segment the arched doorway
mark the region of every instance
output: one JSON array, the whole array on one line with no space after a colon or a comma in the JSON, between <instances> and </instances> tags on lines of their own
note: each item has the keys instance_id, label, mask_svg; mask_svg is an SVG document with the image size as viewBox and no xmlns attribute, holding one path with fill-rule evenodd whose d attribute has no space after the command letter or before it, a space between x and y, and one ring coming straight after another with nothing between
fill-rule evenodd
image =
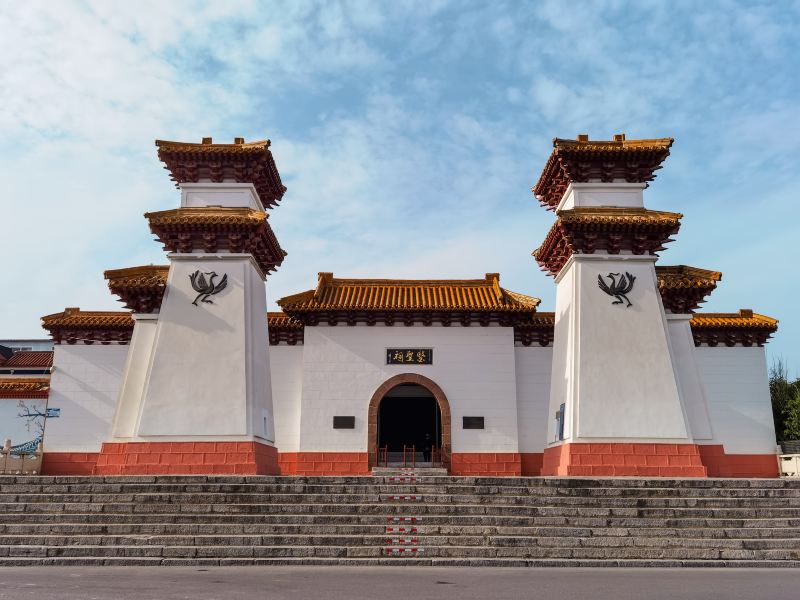
<instances>
[{"instance_id":1,"label":"arched doorway","mask_svg":"<svg viewBox=\"0 0 800 600\"><path fill-rule=\"evenodd\" d=\"M440 460L446 467L449 463L451 433L450 429L451 421L449 404L441 388L429 378L417 374L407 373L391 377L375 391L370 402L368 417L368 441L371 467L377 464L377 452L379 445L388 447L390 452L399 452L402 457L403 445L417 447L419 459L431 458L427 450L434 446L439 449Z\"/></svg>"}]
</instances>

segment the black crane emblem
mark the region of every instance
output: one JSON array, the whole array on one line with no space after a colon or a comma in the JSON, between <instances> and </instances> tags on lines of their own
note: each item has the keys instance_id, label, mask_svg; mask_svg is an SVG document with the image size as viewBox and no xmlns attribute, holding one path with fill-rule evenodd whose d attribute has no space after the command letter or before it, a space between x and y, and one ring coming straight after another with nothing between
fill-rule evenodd
<instances>
[{"instance_id":1,"label":"black crane emblem","mask_svg":"<svg viewBox=\"0 0 800 600\"><path fill-rule=\"evenodd\" d=\"M632 304L626 295L632 290L636 277L627 272L625 274L615 273L609 273L606 277L610 280L610 284L606 283L602 275L598 275L598 285L605 293L616 298L612 305L627 302L626 308L632 306Z\"/></svg>"},{"instance_id":2,"label":"black crane emblem","mask_svg":"<svg viewBox=\"0 0 800 600\"><path fill-rule=\"evenodd\" d=\"M227 274L225 274L219 282L215 284L214 279L219 275L215 272L210 272L202 273L199 269L189 276L193 288L198 294L192 303L196 307L198 300L205 303L214 303L209 297L218 293L227 287Z\"/></svg>"}]
</instances>

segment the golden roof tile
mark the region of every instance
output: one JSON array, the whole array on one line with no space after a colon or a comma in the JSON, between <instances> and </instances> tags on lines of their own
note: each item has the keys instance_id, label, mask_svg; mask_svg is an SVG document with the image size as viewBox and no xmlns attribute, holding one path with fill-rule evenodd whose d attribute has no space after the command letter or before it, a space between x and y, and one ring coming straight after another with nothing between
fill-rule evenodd
<instances>
[{"instance_id":1,"label":"golden roof tile","mask_svg":"<svg viewBox=\"0 0 800 600\"><path fill-rule=\"evenodd\" d=\"M484 279L468 280L402 280L380 279L335 279L332 273L320 273L317 289L285 297L277 302L287 313L338 311L450 311L533 312L540 303L539 299L507 291L499 286L499 275L488 273Z\"/></svg>"},{"instance_id":2,"label":"golden roof tile","mask_svg":"<svg viewBox=\"0 0 800 600\"><path fill-rule=\"evenodd\" d=\"M778 320L767 316L758 314L749 309L741 309L736 313L702 313L693 315L690 324L695 344L714 346L721 344L731 347L740 344L744 346L762 346L778 329Z\"/></svg>"},{"instance_id":3,"label":"golden roof tile","mask_svg":"<svg viewBox=\"0 0 800 600\"><path fill-rule=\"evenodd\" d=\"M664 307L674 313L688 313L698 308L699 304L715 289L722 276L720 272L712 271L684 265L668 266L655 265L659 289Z\"/></svg>"},{"instance_id":4,"label":"golden roof tile","mask_svg":"<svg viewBox=\"0 0 800 600\"><path fill-rule=\"evenodd\" d=\"M609 141L589 140L587 135L581 135L575 140L557 138L553 140L554 148L539 178L532 191L541 204L554 211L570 183L596 181L607 183L617 181L647 183L655 178L654 172L660 168L662 163L667 157L674 140L670 138L627 140L624 134L619 134Z\"/></svg>"},{"instance_id":5,"label":"golden roof tile","mask_svg":"<svg viewBox=\"0 0 800 600\"><path fill-rule=\"evenodd\" d=\"M670 226L678 227L683 216L681 213L658 211L642 208L627 207L623 208L607 207L580 207L571 209L562 210L557 213L558 218L562 223L589 226L616 226L620 227L629 226Z\"/></svg>"},{"instance_id":6,"label":"golden roof tile","mask_svg":"<svg viewBox=\"0 0 800 600\"><path fill-rule=\"evenodd\" d=\"M233 226L259 226L267 221L268 217L266 212L248 208L196 207L183 207L175 209L145 213L145 218L153 225L165 226L178 225L215 225L220 227Z\"/></svg>"},{"instance_id":7,"label":"golden roof tile","mask_svg":"<svg viewBox=\"0 0 800 600\"><path fill-rule=\"evenodd\" d=\"M76 342L91 343L97 342L105 344L110 343L126 343L130 340L134 323L130 312L108 311L83 311L78 308L70 307L61 312L42 317L42 325L51 335L56 343L60 345L64 341L71 344Z\"/></svg>"},{"instance_id":8,"label":"golden roof tile","mask_svg":"<svg viewBox=\"0 0 800 600\"><path fill-rule=\"evenodd\" d=\"M177 183L195 183L201 181L210 181L216 183L231 181L253 184L264 207L268 208L275 205L280 201L286 190L282 183L270 149L270 140L245 143L243 138L236 138L232 144L214 144L212 138L204 138L201 144L161 140L156 140L159 158L170 173L171 179Z\"/></svg>"},{"instance_id":9,"label":"golden roof tile","mask_svg":"<svg viewBox=\"0 0 800 600\"><path fill-rule=\"evenodd\" d=\"M166 286L169 269L169 265L146 265L105 271L104 275L108 283L109 288L112 293L120 297L120 301L124 303L126 307L137 313L152 313L160 308Z\"/></svg>"},{"instance_id":10,"label":"golden roof tile","mask_svg":"<svg viewBox=\"0 0 800 600\"><path fill-rule=\"evenodd\" d=\"M773 318L753 312L752 309L741 309L736 313L699 313L692 316L691 323L692 328L747 328L762 329L776 332L779 321Z\"/></svg>"},{"instance_id":11,"label":"golden roof tile","mask_svg":"<svg viewBox=\"0 0 800 600\"><path fill-rule=\"evenodd\" d=\"M286 253L281 247L268 222L267 212L246 208L183 207L175 209L144 214L149 222L151 230L170 252L190 253L196 251L214 253L222 251L252 254L262 271L266 274L276 269L282 263Z\"/></svg>"},{"instance_id":12,"label":"golden roof tile","mask_svg":"<svg viewBox=\"0 0 800 600\"><path fill-rule=\"evenodd\" d=\"M50 381L46 378L0 378L0 398L12 399L37 398L46 398L49 392Z\"/></svg>"},{"instance_id":13,"label":"golden roof tile","mask_svg":"<svg viewBox=\"0 0 800 600\"><path fill-rule=\"evenodd\" d=\"M641 208L582 207L559 211L556 220L539 248L534 251L533 255L542 268L552 275L557 275L573 254L592 254L601 250L615 255L624 250L638 255L658 253L671 240L670 236L679 231L682 214Z\"/></svg>"}]
</instances>

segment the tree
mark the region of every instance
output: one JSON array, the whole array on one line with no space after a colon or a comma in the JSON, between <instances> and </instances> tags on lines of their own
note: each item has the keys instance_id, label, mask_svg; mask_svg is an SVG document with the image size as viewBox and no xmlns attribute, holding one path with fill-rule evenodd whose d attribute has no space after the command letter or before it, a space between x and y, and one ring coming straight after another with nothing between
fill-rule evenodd
<instances>
[{"instance_id":1,"label":"tree","mask_svg":"<svg viewBox=\"0 0 800 600\"><path fill-rule=\"evenodd\" d=\"M786 364L779 358L774 361L769 373L769 387L772 405L775 430L778 441L793 440L800 439L800 379L790 381Z\"/></svg>"},{"instance_id":2,"label":"tree","mask_svg":"<svg viewBox=\"0 0 800 600\"><path fill-rule=\"evenodd\" d=\"M787 402L784 409L783 436L783 440L800 440L800 387L795 380L794 393Z\"/></svg>"}]
</instances>

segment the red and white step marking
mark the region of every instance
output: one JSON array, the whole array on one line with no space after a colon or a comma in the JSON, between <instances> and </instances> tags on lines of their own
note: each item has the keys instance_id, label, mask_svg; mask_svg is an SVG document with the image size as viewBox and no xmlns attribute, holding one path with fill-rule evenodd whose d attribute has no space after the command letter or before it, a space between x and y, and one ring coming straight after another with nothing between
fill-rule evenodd
<instances>
[{"instance_id":1,"label":"red and white step marking","mask_svg":"<svg viewBox=\"0 0 800 600\"><path fill-rule=\"evenodd\" d=\"M418 547L409 548L411 547L392 548L388 547L384 549L387 555L391 555L414 554L419 554L424 552L424 548Z\"/></svg>"},{"instance_id":2,"label":"red and white step marking","mask_svg":"<svg viewBox=\"0 0 800 600\"><path fill-rule=\"evenodd\" d=\"M417 480L416 476L392 476L387 479L392 482L415 483Z\"/></svg>"},{"instance_id":3,"label":"red and white step marking","mask_svg":"<svg viewBox=\"0 0 800 600\"><path fill-rule=\"evenodd\" d=\"M390 546L399 546L418 545L418 538L387 538L386 543Z\"/></svg>"},{"instance_id":4,"label":"red and white step marking","mask_svg":"<svg viewBox=\"0 0 800 600\"><path fill-rule=\"evenodd\" d=\"M403 517L397 516L392 517L387 517L387 522L400 523L417 523L420 519L419 517L401 516Z\"/></svg>"},{"instance_id":5,"label":"red and white step marking","mask_svg":"<svg viewBox=\"0 0 800 600\"><path fill-rule=\"evenodd\" d=\"M386 533L417 533L418 531L417 527L386 527Z\"/></svg>"}]
</instances>

